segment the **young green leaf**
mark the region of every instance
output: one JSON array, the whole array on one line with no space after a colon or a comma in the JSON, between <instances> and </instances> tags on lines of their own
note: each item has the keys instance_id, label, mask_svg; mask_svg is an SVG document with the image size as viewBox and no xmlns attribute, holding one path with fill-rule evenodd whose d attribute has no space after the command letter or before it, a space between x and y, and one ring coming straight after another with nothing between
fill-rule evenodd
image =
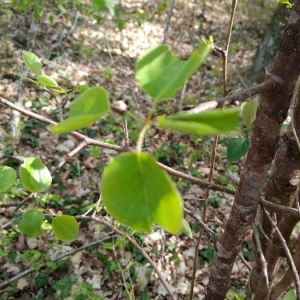
<instances>
[{"instance_id":1,"label":"young green leaf","mask_svg":"<svg viewBox=\"0 0 300 300\"><path fill-rule=\"evenodd\" d=\"M246 154L249 148L250 143L250 139L246 138L247 139L243 139L237 138L239 139L233 139L229 140L228 146L227 149L227 158L229 162L233 162L236 161Z\"/></svg>"},{"instance_id":2,"label":"young green leaf","mask_svg":"<svg viewBox=\"0 0 300 300\"><path fill-rule=\"evenodd\" d=\"M251 100L244 105L242 109L242 118L244 123L248 129L251 129L253 122L255 121L257 108L258 106L258 102L255 100Z\"/></svg>"},{"instance_id":3,"label":"young green leaf","mask_svg":"<svg viewBox=\"0 0 300 300\"><path fill-rule=\"evenodd\" d=\"M2 192L10 188L14 183L16 179L16 174L15 170L10 167L6 166L0 166L0 192Z\"/></svg>"},{"instance_id":4,"label":"young green leaf","mask_svg":"<svg viewBox=\"0 0 300 300\"><path fill-rule=\"evenodd\" d=\"M295 294L295 293L294 289L290 289L285 295L283 299L284 300L296 300L297 298Z\"/></svg>"},{"instance_id":5,"label":"young green leaf","mask_svg":"<svg viewBox=\"0 0 300 300\"><path fill-rule=\"evenodd\" d=\"M30 71L36 75L38 75L41 73L41 69L42 65L39 59L34 53L27 51L22 51L22 58L27 67Z\"/></svg>"},{"instance_id":6,"label":"young green leaf","mask_svg":"<svg viewBox=\"0 0 300 300\"><path fill-rule=\"evenodd\" d=\"M38 210L36 209L32 209L27 211L23 214L21 222L18 224L18 228L23 232L30 238L32 237L36 237L42 235L42 231L41 226L44 219L44 215Z\"/></svg>"},{"instance_id":7,"label":"young green leaf","mask_svg":"<svg viewBox=\"0 0 300 300\"><path fill-rule=\"evenodd\" d=\"M163 116L158 117L158 127L175 131L183 132L188 133L194 133L202 135L212 135L225 134L230 133L233 129L239 125L239 116L238 118L239 110L237 109L216 109L216 110L204 112L197 114L179 114L171 116L167 118Z\"/></svg>"},{"instance_id":8,"label":"young green leaf","mask_svg":"<svg viewBox=\"0 0 300 300\"><path fill-rule=\"evenodd\" d=\"M186 61L181 60L174 56L171 53L166 45L159 45L149 50L138 60L136 68L136 78L138 83L144 91L157 101L172 99L178 91L183 88L185 83L198 69L202 64L210 52L213 44L212 38L209 40L202 40L200 45L192 54L190 58Z\"/></svg>"},{"instance_id":9,"label":"young green leaf","mask_svg":"<svg viewBox=\"0 0 300 300\"><path fill-rule=\"evenodd\" d=\"M78 233L79 227L77 220L73 217L68 215L62 215L53 218L52 223L53 230L58 239L62 241L69 241L75 239Z\"/></svg>"},{"instance_id":10,"label":"young green leaf","mask_svg":"<svg viewBox=\"0 0 300 300\"><path fill-rule=\"evenodd\" d=\"M93 7L96 12L98 13L103 11L105 7L105 0L92 0Z\"/></svg>"},{"instance_id":11,"label":"young green leaf","mask_svg":"<svg viewBox=\"0 0 300 300\"><path fill-rule=\"evenodd\" d=\"M86 90L75 99L72 104L70 108L69 118L65 120L60 122L56 125L51 125L47 127L51 132L60 133L65 133L76 130L81 128L86 127L98 120L102 116L106 114L109 110L109 105L108 94L106 90L100 87L93 87Z\"/></svg>"},{"instance_id":12,"label":"young green leaf","mask_svg":"<svg viewBox=\"0 0 300 300\"><path fill-rule=\"evenodd\" d=\"M23 186L31 192L42 192L46 190L51 185L52 179L51 175L48 169L42 162L42 161L36 158L25 158L23 163L20 167L20 176Z\"/></svg>"},{"instance_id":13,"label":"young green leaf","mask_svg":"<svg viewBox=\"0 0 300 300\"><path fill-rule=\"evenodd\" d=\"M47 87L58 87L58 85L56 81L50 77L46 75L39 75L37 78L38 83Z\"/></svg>"},{"instance_id":14,"label":"young green leaf","mask_svg":"<svg viewBox=\"0 0 300 300\"><path fill-rule=\"evenodd\" d=\"M181 228L183 233L187 236L191 238L193 238L193 234L191 229L187 221L186 221L183 217L182 222Z\"/></svg>"},{"instance_id":15,"label":"young green leaf","mask_svg":"<svg viewBox=\"0 0 300 300\"><path fill-rule=\"evenodd\" d=\"M179 193L165 171L158 167L154 158L146 153L125 153L114 158L110 165L105 168L101 182L101 189L103 202L108 212L118 221L138 231L142 231L151 232L153 223L156 223L172 233L177 234L181 228L182 216L182 201Z\"/></svg>"}]
</instances>

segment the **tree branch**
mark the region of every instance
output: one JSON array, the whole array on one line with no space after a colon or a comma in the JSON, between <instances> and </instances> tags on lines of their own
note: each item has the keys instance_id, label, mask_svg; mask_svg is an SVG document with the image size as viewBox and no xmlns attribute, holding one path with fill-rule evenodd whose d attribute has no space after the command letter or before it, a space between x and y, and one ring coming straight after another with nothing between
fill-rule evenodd
<instances>
[{"instance_id":1,"label":"tree branch","mask_svg":"<svg viewBox=\"0 0 300 300\"><path fill-rule=\"evenodd\" d=\"M200 104L196 107L190 110L184 112L184 113L189 114L194 114L199 113L205 111L212 110L216 108L219 108L232 104L237 101L242 102L255 95L263 93L270 91L274 84L274 82L272 79L268 79L262 83L244 90L236 93L230 96L224 97L217 100L206 102Z\"/></svg>"}]
</instances>

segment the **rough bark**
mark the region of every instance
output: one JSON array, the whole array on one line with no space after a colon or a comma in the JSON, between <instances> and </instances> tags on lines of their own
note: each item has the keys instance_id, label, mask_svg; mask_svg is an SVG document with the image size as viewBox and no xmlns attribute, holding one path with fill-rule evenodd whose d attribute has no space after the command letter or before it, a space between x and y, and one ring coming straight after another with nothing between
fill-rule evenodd
<instances>
[{"instance_id":1,"label":"rough bark","mask_svg":"<svg viewBox=\"0 0 300 300\"><path fill-rule=\"evenodd\" d=\"M275 58L269 74L265 80L272 79L274 83L273 88L261 95L252 137L250 147L238 188L235 199L224 233L216 243L216 251L215 260L213 265L209 283L205 295L206 300L223 300L230 285L230 276L232 267L244 238L249 227L253 222L256 214L258 201L263 187L264 179L276 152L281 126L287 115L295 83L300 73L300 0L296 0L288 20L288 24L284 32L281 44Z\"/></svg>"},{"instance_id":2,"label":"rough bark","mask_svg":"<svg viewBox=\"0 0 300 300\"><path fill-rule=\"evenodd\" d=\"M291 128L281 137L279 145L273 164L269 180L267 185L265 194L267 200L284 206L293 207L298 189L300 177L300 153ZM263 252L268 263L267 271L270 282L276 277L279 263L281 258L285 256L279 237L275 233L273 240L269 241L263 236L260 236ZM268 299L268 294L269 290L266 284L262 271L262 265L258 255L255 260L255 265L252 272L250 281L253 288L252 292L256 292L254 300L259 300ZM300 217L282 213L277 213L278 228L286 241L288 242L292 232ZM295 123L295 129L299 137L300 131L300 108L299 104L293 108ZM264 233L270 238L272 227L266 215L262 214L263 219L262 224Z\"/></svg>"}]
</instances>

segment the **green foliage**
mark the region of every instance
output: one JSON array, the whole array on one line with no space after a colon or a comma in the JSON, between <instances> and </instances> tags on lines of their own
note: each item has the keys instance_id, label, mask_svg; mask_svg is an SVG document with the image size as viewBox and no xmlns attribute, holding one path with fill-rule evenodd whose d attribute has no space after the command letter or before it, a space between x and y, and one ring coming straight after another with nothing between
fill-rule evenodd
<instances>
[{"instance_id":1,"label":"green foliage","mask_svg":"<svg viewBox=\"0 0 300 300\"><path fill-rule=\"evenodd\" d=\"M295 294L295 293L294 289L290 289L285 295L283 299L284 300L296 300L297 298Z\"/></svg>"},{"instance_id":2,"label":"green foliage","mask_svg":"<svg viewBox=\"0 0 300 300\"><path fill-rule=\"evenodd\" d=\"M52 223L53 230L58 239L62 241L70 241L76 238L79 229L79 225L75 218L71 216L65 215L61 215L63 216L58 216L53 218Z\"/></svg>"},{"instance_id":3,"label":"green foliage","mask_svg":"<svg viewBox=\"0 0 300 300\"><path fill-rule=\"evenodd\" d=\"M21 222L18 224L18 228L23 232L29 237L36 237L42 235L42 231L41 226L43 222L44 218L44 216L39 210L35 209L30 209L32 210L29 210L23 214Z\"/></svg>"},{"instance_id":4,"label":"green foliage","mask_svg":"<svg viewBox=\"0 0 300 300\"><path fill-rule=\"evenodd\" d=\"M182 89L187 79L189 79L198 69L202 64L210 52L213 44L212 39L208 40L202 40L200 46L195 50L187 61L183 61L173 56L166 45L159 45L147 51L138 61L136 67L136 78L138 83L144 91L148 93L156 101L167 100L175 96L178 91Z\"/></svg>"},{"instance_id":5,"label":"green foliage","mask_svg":"<svg viewBox=\"0 0 300 300\"><path fill-rule=\"evenodd\" d=\"M230 139L228 143L227 152L227 158L229 162L233 162L236 161L246 154L249 148L250 144L250 139L248 138L238 138L236 139Z\"/></svg>"},{"instance_id":6,"label":"green foliage","mask_svg":"<svg viewBox=\"0 0 300 300\"><path fill-rule=\"evenodd\" d=\"M238 116L239 110L237 109L216 109L216 110L204 112L196 114L177 114L167 118L163 116L158 117L158 127L165 129L188 133L193 133L201 135L212 135L225 134L231 132L235 127L239 125L239 120Z\"/></svg>"},{"instance_id":7,"label":"green foliage","mask_svg":"<svg viewBox=\"0 0 300 300\"><path fill-rule=\"evenodd\" d=\"M286 5L286 7L290 9L291 7L292 9L293 4L288 0L275 0L278 2Z\"/></svg>"},{"instance_id":8,"label":"green foliage","mask_svg":"<svg viewBox=\"0 0 300 300\"><path fill-rule=\"evenodd\" d=\"M255 121L257 108L258 107L258 103L256 100L252 100L244 104L242 107L242 117L243 121L247 128L247 129L251 129L253 122Z\"/></svg>"},{"instance_id":9,"label":"green foliage","mask_svg":"<svg viewBox=\"0 0 300 300\"><path fill-rule=\"evenodd\" d=\"M42 192L49 188L50 184L51 186L52 179L51 175L48 169L39 159L35 158L25 158L23 163L20 167L20 175L21 181L25 188L31 192Z\"/></svg>"},{"instance_id":10,"label":"green foliage","mask_svg":"<svg viewBox=\"0 0 300 300\"><path fill-rule=\"evenodd\" d=\"M2 192L10 188L14 183L16 179L16 174L15 170L10 167L6 166L0 166L0 192Z\"/></svg>"},{"instance_id":11,"label":"green foliage","mask_svg":"<svg viewBox=\"0 0 300 300\"><path fill-rule=\"evenodd\" d=\"M182 202L179 194L166 172L157 166L155 159L146 153L126 153L114 158L110 165L104 171L101 182L101 190L104 204L108 212L120 222L129 226L138 231L143 231L152 232L151 225L155 222L172 233L178 233L181 227L182 215Z\"/></svg>"},{"instance_id":12,"label":"green foliage","mask_svg":"<svg viewBox=\"0 0 300 300\"><path fill-rule=\"evenodd\" d=\"M47 127L51 132L60 133L65 133L76 130L81 128L86 127L98 120L102 116L106 114L109 110L109 105L108 94L106 90L100 87L93 87L86 90L77 97L73 102L70 108L69 118L60 122L56 125L51 125Z\"/></svg>"},{"instance_id":13,"label":"green foliage","mask_svg":"<svg viewBox=\"0 0 300 300\"><path fill-rule=\"evenodd\" d=\"M27 67L30 71L36 75L40 75L41 71L42 64L41 63L39 59L34 53L27 51L22 51L22 56L23 60L25 63Z\"/></svg>"},{"instance_id":14,"label":"green foliage","mask_svg":"<svg viewBox=\"0 0 300 300\"><path fill-rule=\"evenodd\" d=\"M182 221L181 229L184 234L191 238L193 238L193 234L191 229L187 221L183 218Z\"/></svg>"}]
</instances>

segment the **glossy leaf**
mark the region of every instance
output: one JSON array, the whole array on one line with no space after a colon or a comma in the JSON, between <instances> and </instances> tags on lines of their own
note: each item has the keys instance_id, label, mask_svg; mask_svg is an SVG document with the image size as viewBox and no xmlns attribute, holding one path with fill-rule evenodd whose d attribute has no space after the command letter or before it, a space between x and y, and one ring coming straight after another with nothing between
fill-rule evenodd
<instances>
[{"instance_id":1,"label":"glossy leaf","mask_svg":"<svg viewBox=\"0 0 300 300\"><path fill-rule=\"evenodd\" d=\"M27 51L22 51L22 57L24 62L29 70L36 75L38 75L41 73L41 69L42 65L39 59L34 53Z\"/></svg>"},{"instance_id":2,"label":"glossy leaf","mask_svg":"<svg viewBox=\"0 0 300 300\"><path fill-rule=\"evenodd\" d=\"M181 228L182 216L182 201L179 193L171 180L165 171L158 167L154 158L146 153L124 153L113 159L109 166L105 168L102 178L101 185L101 189L103 202L108 212L118 221L138 231L142 231L151 232L153 223L156 223L164 228L174 234L178 233Z\"/></svg>"},{"instance_id":3,"label":"glossy leaf","mask_svg":"<svg viewBox=\"0 0 300 300\"><path fill-rule=\"evenodd\" d=\"M56 125L51 125L47 127L51 132L60 133L66 133L72 131L77 130L81 128L86 127L98 120L102 116L106 114L109 110L109 105L108 94L106 90L100 87L93 87L86 90L75 99L72 104L70 108L69 118L60 122Z\"/></svg>"},{"instance_id":4,"label":"glossy leaf","mask_svg":"<svg viewBox=\"0 0 300 300\"><path fill-rule=\"evenodd\" d=\"M48 169L42 162L42 161L36 158L25 158L23 163L20 168L20 176L23 186L31 192L42 192L46 190L51 185L52 179L51 175Z\"/></svg>"},{"instance_id":5,"label":"glossy leaf","mask_svg":"<svg viewBox=\"0 0 300 300\"><path fill-rule=\"evenodd\" d=\"M79 229L79 225L77 221L74 217L67 215L61 215L63 216L58 216L53 218L52 223L53 230L58 239L64 241L70 241L76 238Z\"/></svg>"},{"instance_id":6,"label":"glossy leaf","mask_svg":"<svg viewBox=\"0 0 300 300\"><path fill-rule=\"evenodd\" d=\"M159 45L149 50L138 60L136 68L136 78L138 83L144 91L157 101L173 98L180 89L182 89L187 79L189 79L198 69L202 64L210 52L213 44L212 40L202 40L200 45L192 54L190 58L186 61L181 60L173 55L171 53L166 45Z\"/></svg>"},{"instance_id":7,"label":"glossy leaf","mask_svg":"<svg viewBox=\"0 0 300 300\"><path fill-rule=\"evenodd\" d=\"M45 86L50 87L58 87L58 85L56 81L50 77L46 75L39 75L37 78L38 83Z\"/></svg>"},{"instance_id":8,"label":"glossy leaf","mask_svg":"<svg viewBox=\"0 0 300 300\"><path fill-rule=\"evenodd\" d=\"M244 123L248 129L251 129L253 122L255 121L257 108L258 107L258 103L256 100L252 100L246 103L245 104L242 109L242 118Z\"/></svg>"},{"instance_id":9,"label":"glossy leaf","mask_svg":"<svg viewBox=\"0 0 300 300\"><path fill-rule=\"evenodd\" d=\"M16 179L16 174L15 170L10 167L6 166L0 166L0 192L2 192L10 188L14 183Z\"/></svg>"},{"instance_id":10,"label":"glossy leaf","mask_svg":"<svg viewBox=\"0 0 300 300\"><path fill-rule=\"evenodd\" d=\"M229 140L227 150L227 158L229 162L233 162L236 161L246 154L249 148L250 144L250 139L246 138L247 139L233 139Z\"/></svg>"},{"instance_id":11,"label":"glossy leaf","mask_svg":"<svg viewBox=\"0 0 300 300\"><path fill-rule=\"evenodd\" d=\"M180 114L174 115L168 118L162 116L158 117L158 127L165 129L187 133L195 133L201 135L212 135L225 134L230 133L233 129L239 125L239 116L238 118L239 110L237 109L215 109L217 110L209 111L197 114Z\"/></svg>"},{"instance_id":12,"label":"glossy leaf","mask_svg":"<svg viewBox=\"0 0 300 300\"><path fill-rule=\"evenodd\" d=\"M23 214L21 222L18 224L18 228L23 232L30 238L32 237L36 237L42 235L42 231L41 226L43 222L44 218L44 215L39 210L35 209L32 209L27 211Z\"/></svg>"}]
</instances>

